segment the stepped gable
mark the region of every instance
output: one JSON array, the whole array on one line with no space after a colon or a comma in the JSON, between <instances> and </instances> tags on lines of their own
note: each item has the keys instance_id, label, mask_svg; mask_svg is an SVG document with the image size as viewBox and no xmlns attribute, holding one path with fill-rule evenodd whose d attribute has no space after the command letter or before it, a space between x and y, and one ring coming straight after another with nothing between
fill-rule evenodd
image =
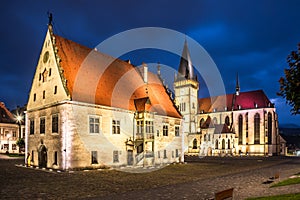
<instances>
[{"instance_id":1,"label":"stepped gable","mask_svg":"<svg viewBox=\"0 0 300 200\"><path fill-rule=\"evenodd\" d=\"M234 94L230 94L219 96L214 97L202 98L198 99L199 105L199 110L200 114L202 112L207 113L216 111L217 112L221 111L225 111L225 106L228 111L231 110L237 110L250 109L261 108L274 107L274 106L262 90L254 90L256 91L240 92L239 95Z\"/></svg>"},{"instance_id":2,"label":"stepped gable","mask_svg":"<svg viewBox=\"0 0 300 200\"><path fill-rule=\"evenodd\" d=\"M148 72L148 83L145 83L139 69L129 63L94 50L57 35L54 35L55 39L55 45L57 49L57 54L60 60L59 65L63 74L63 75L67 82L67 88L72 100L82 102L90 103L135 111L136 110L134 100L149 97L151 104L150 112L151 111L161 115L165 115L173 117L181 118L181 116L166 90L166 89L157 75L150 72Z\"/></svg>"}]
</instances>

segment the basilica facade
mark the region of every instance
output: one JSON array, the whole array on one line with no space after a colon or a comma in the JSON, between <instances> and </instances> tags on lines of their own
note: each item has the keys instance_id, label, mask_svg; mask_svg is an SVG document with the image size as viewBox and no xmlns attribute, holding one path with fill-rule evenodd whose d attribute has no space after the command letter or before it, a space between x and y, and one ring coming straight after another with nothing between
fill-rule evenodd
<instances>
[{"instance_id":1,"label":"basilica facade","mask_svg":"<svg viewBox=\"0 0 300 200\"><path fill-rule=\"evenodd\" d=\"M235 93L212 97L204 98L198 98L199 84L193 68L187 44L185 43L178 71L175 77L174 86L176 103L184 118L183 129L186 136L186 154L190 155L209 156L244 155L253 155L257 156L270 155L277 155L281 153L280 146L280 137L278 133L278 119L275 106L268 98L262 90L242 92L240 90L239 82L237 77Z\"/></svg>"}]
</instances>

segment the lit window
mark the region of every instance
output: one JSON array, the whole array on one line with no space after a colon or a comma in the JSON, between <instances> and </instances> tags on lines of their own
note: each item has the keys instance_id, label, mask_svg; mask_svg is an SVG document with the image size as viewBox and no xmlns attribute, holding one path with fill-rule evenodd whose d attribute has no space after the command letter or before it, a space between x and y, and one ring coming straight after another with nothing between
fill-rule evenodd
<instances>
[{"instance_id":1,"label":"lit window","mask_svg":"<svg viewBox=\"0 0 300 200\"><path fill-rule=\"evenodd\" d=\"M112 120L112 133L115 134L120 134L120 121L118 120Z\"/></svg>"},{"instance_id":2,"label":"lit window","mask_svg":"<svg viewBox=\"0 0 300 200\"><path fill-rule=\"evenodd\" d=\"M89 117L89 129L90 133L99 133L100 122L100 118L98 117Z\"/></svg>"},{"instance_id":3,"label":"lit window","mask_svg":"<svg viewBox=\"0 0 300 200\"><path fill-rule=\"evenodd\" d=\"M254 117L254 144L259 144L260 142L260 116L257 112Z\"/></svg>"}]
</instances>

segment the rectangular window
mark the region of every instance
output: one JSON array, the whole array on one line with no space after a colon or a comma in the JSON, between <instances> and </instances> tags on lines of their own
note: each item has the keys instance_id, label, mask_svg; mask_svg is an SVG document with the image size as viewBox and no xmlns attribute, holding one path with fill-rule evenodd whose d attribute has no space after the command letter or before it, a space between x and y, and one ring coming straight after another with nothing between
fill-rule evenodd
<instances>
[{"instance_id":1,"label":"rectangular window","mask_svg":"<svg viewBox=\"0 0 300 200\"><path fill-rule=\"evenodd\" d=\"M57 160L58 154L57 156L57 151L55 151L54 154L54 161L53 165L57 165L57 162L58 158Z\"/></svg>"},{"instance_id":2,"label":"rectangular window","mask_svg":"<svg viewBox=\"0 0 300 200\"><path fill-rule=\"evenodd\" d=\"M55 86L54 89L54 94L57 94L57 86Z\"/></svg>"},{"instance_id":3,"label":"rectangular window","mask_svg":"<svg viewBox=\"0 0 300 200\"><path fill-rule=\"evenodd\" d=\"M34 133L34 127L35 125L34 120L30 120L30 134L33 135Z\"/></svg>"},{"instance_id":4,"label":"rectangular window","mask_svg":"<svg viewBox=\"0 0 300 200\"><path fill-rule=\"evenodd\" d=\"M172 151L172 158L174 158L174 151Z\"/></svg>"},{"instance_id":5,"label":"rectangular window","mask_svg":"<svg viewBox=\"0 0 300 200\"><path fill-rule=\"evenodd\" d=\"M16 144L12 144L12 150L17 150L17 145Z\"/></svg>"},{"instance_id":6,"label":"rectangular window","mask_svg":"<svg viewBox=\"0 0 300 200\"><path fill-rule=\"evenodd\" d=\"M158 158L160 158L160 151L158 151Z\"/></svg>"},{"instance_id":7,"label":"rectangular window","mask_svg":"<svg viewBox=\"0 0 300 200\"><path fill-rule=\"evenodd\" d=\"M9 148L9 144L4 144L4 150L5 148L8 152Z\"/></svg>"},{"instance_id":8,"label":"rectangular window","mask_svg":"<svg viewBox=\"0 0 300 200\"><path fill-rule=\"evenodd\" d=\"M34 103L36 100L36 93L34 93L33 98Z\"/></svg>"},{"instance_id":9,"label":"rectangular window","mask_svg":"<svg viewBox=\"0 0 300 200\"><path fill-rule=\"evenodd\" d=\"M168 136L168 125L163 125L163 136Z\"/></svg>"},{"instance_id":10,"label":"rectangular window","mask_svg":"<svg viewBox=\"0 0 300 200\"><path fill-rule=\"evenodd\" d=\"M113 162L115 163L119 162L119 151L113 151Z\"/></svg>"},{"instance_id":11,"label":"rectangular window","mask_svg":"<svg viewBox=\"0 0 300 200\"><path fill-rule=\"evenodd\" d=\"M58 115L56 114L54 115L52 115L52 133L58 133Z\"/></svg>"},{"instance_id":12,"label":"rectangular window","mask_svg":"<svg viewBox=\"0 0 300 200\"><path fill-rule=\"evenodd\" d=\"M176 157L179 157L179 150L177 148L175 152Z\"/></svg>"},{"instance_id":13,"label":"rectangular window","mask_svg":"<svg viewBox=\"0 0 300 200\"><path fill-rule=\"evenodd\" d=\"M179 126L175 126L175 136L180 136L179 131Z\"/></svg>"},{"instance_id":14,"label":"rectangular window","mask_svg":"<svg viewBox=\"0 0 300 200\"><path fill-rule=\"evenodd\" d=\"M100 133L99 129L100 125L100 118L98 117L89 117L89 129L90 133Z\"/></svg>"},{"instance_id":15,"label":"rectangular window","mask_svg":"<svg viewBox=\"0 0 300 200\"><path fill-rule=\"evenodd\" d=\"M17 134L16 135L16 131L13 131L13 133L12 137L15 138Z\"/></svg>"},{"instance_id":16,"label":"rectangular window","mask_svg":"<svg viewBox=\"0 0 300 200\"><path fill-rule=\"evenodd\" d=\"M45 99L45 89L43 92L43 99Z\"/></svg>"},{"instance_id":17,"label":"rectangular window","mask_svg":"<svg viewBox=\"0 0 300 200\"><path fill-rule=\"evenodd\" d=\"M45 134L45 118L43 117L44 118L40 118L40 134Z\"/></svg>"},{"instance_id":18,"label":"rectangular window","mask_svg":"<svg viewBox=\"0 0 300 200\"><path fill-rule=\"evenodd\" d=\"M32 149L31 158L31 162L34 162L34 151Z\"/></svg>"},{"instance_id":19,"label":"rectangular window","mask_svg":"<svg viewBox=\"0 0 300 200\"><path fill-rule=\"evenodd\" d=\"M112 133L115 134L120 134L120 121L118 120L112 120Z\"/></svg>"},{"instance_id":20,"label":"rectangular window","mask_svg":"<svg viewBox=\"0 0 300 200\"><path fill-rule=\"evenodd\" d=\"M167 158L167 152L168 151L164 150L164 158Z\"/></svg>"},{"instance_id":21,"label":"rectangular window","mask_svg":"<svg viewBox=\"0 0 300 200\"><path fill-rule=\"evenodd\" d=\"M92 151L91 154L91 164L98 164L97 151Z\"/></svg>"}]
</instances>

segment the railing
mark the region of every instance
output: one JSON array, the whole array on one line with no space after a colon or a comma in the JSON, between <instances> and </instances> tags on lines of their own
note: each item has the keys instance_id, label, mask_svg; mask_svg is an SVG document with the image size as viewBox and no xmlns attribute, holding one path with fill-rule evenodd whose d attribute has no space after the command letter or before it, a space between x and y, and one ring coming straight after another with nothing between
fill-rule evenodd
<instances>
[{"instance_id":1,"label":"railing","mask_svg":"<svg viewBox=\"0 0 300 200\"><path fill-rule=\"evenodd\" d=\"M148 158L154 157L154 152L152 150L151 152L147 152L145 153L145 157Z\"/></svg>"},{"instance_id":2,"label":"railing","mask_svg":"<svg viewBox=\"0 0 300 200\"><path fill-rule=\"evenodd\" d=\"M146 139L154 139L154 133L147 133L145 134L146 136L145 140ZM137 140L141 140L144 139L144 134L136 134L136 138Z\"/></svg>"},{"instance_id":3,"label":"railing","mask_svg":"<svg viewBox=\"0 0 300 200\"><path fill-rule=\"evenodd\" d=\"M138 154L137 154L135 158L137 164L138 163L144 158L144 153L143 152Z\"/></svg>"}]
</instances>

